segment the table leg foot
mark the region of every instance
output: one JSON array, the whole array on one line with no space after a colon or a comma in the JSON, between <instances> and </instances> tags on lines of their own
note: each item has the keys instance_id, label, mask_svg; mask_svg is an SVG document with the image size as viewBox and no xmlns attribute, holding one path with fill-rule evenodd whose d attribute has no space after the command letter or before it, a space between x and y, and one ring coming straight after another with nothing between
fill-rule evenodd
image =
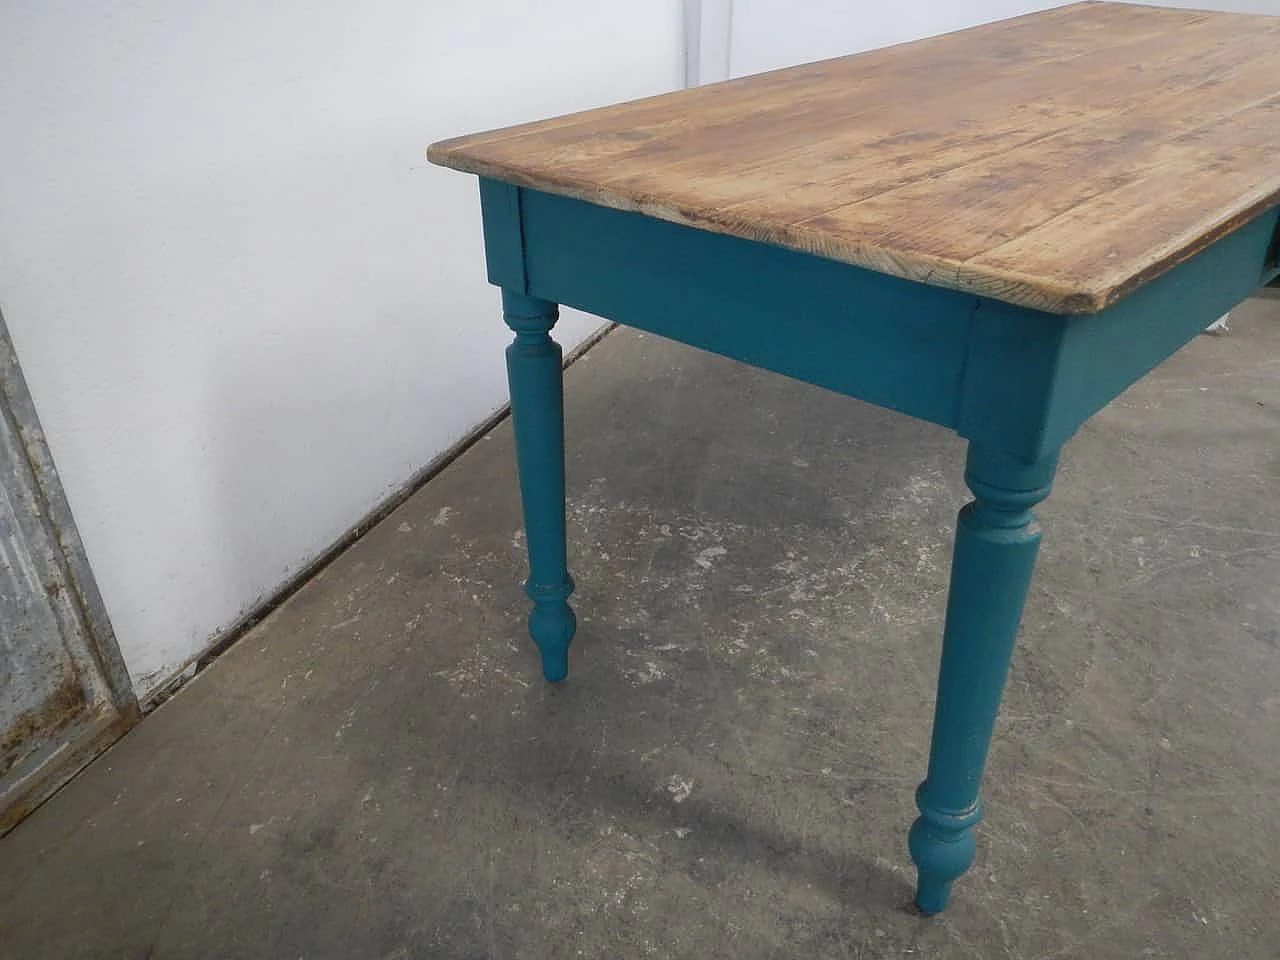
<instances>
[{"instance_id":1,"label":"table leg foot","mask_svg":"<svg viewBox=\"0 0 1280 960\"><path fill-rule=\"evenodd\" d=\"M928 915L945 908L953 881L969 869L975 854L974 830L982 815L979 789L993 729L1038 548L1040 531L1031 507L1048 496L1056 467L1057 454L1029 462L971 443L966 466L966 481L976 499L959 511L928 771L915 796L920 815L909 834L909 850L918 870L917 907Z\"/></svg>"},{"instance_id":2,"label":"table leg foot","mask_svg":"<svg viewBox=\"0 0 1280 960\"><path fill-rule=\"evenodd\" d=\"M524 588L534 605L528 620L529 631L541 654L544 677L553 683L565 679L568 649L576 628L576 618L567 601L575 586L567 570L566 548L562 349L548 334L558 318L558 307L553 303L503 290L504 320L516 335L506 354L519 477L530 572Z\"/></svg>"},{"instance_id":3,"label":"table leg foot","mask_svg":"<svg viewBox=\"0 0 1280 960\"><path fill-rule=\"evenodd\" d=\"M965 814L956 817L944 814L926 805L923 783L917 791L916 801L921 813L909 832L909 851L918 868L918 881L915 902L920 911L929 915L941 912L947 906L954 880L968 870L975 856L976 842L973 828L981 818L981 808L976 805Z\"/></svg>"},{"instance_id":4,"label":"table leg foot","mask_svg":"<svg viewBox=\"0 0 1280 960\"><path fill-rule=\"evenodd\" d=\"M566 600L574 588L573 579L566 574L566 579L561 585L550 588L535 587L531 581L526 582L525 591L535 603L528 619L529 633L539 648L544 678L550 682L558 682L566 678L568 667L568 650L576 629L576 615Z\"/></svg>"}]
</instances>

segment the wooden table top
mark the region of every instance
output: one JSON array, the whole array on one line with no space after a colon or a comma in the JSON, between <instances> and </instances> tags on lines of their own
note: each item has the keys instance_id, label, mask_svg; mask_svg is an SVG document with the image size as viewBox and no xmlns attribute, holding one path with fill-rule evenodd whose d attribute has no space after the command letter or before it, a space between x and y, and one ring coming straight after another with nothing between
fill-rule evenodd
<instances>
[{"instance_id":1,"label":"wooden table top","mask_svg":"<svg viewBox=\"0 0 1280 960\"><path fill-rule=\"evenodd\" d=\"M1080 3L921 41L443 142L429 148L431 162L527 187L807 252L902 277L1058 313L1095 313L1280 201L1280 17L1200 12L1114 3Z\"/></svg>"}]
</instances>

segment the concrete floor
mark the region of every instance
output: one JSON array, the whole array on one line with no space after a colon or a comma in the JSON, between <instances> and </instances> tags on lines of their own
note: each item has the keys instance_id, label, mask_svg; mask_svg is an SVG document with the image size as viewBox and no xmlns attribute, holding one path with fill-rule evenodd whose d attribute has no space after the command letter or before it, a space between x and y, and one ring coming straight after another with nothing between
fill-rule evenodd
<instances>
[{"instance_id":1,"label":"concrete floor","mask_svg":"<svg viewBox=\"0 0 1280 960\"><path fill-rule=\"evenodd\" d=\"M1046 538L990 763L977 863L939 919L915 914L905 836L924 765L953 516L964 499L961 441L931 426L650 337L617 330L568 374L572 548L581 623L565 685L543 685L523 627L522 548L508 424L498 428L351 549L0 844L0 953L6 958L532 958L587 957L1266 958L1280 957L1280 302L1254 301L1238 312L1228 337L1203 337L1090 423L1069 446L1057 490L1042 509Z\"/></svg>"}]
</instances>

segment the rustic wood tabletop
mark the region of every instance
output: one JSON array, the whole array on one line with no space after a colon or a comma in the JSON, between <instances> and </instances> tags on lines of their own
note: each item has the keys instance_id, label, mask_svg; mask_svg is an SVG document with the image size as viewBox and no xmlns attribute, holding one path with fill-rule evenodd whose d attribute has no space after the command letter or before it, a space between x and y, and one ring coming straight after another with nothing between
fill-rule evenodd
<instances>
[{"instance_id":1,"label":"rustic wood tabletop","mask_svg":"<svg viewBox=\"0 0 1280 960\"><path fill-rule=\"evenodd\" d=\"M1280 18L1168 9L1117 3L1080 3L944 36L435 144L428 155L436 163L495 179L811 253L895 275L1058 313L1096 313L1280 200Z\"/></svg>"}]
</instances>

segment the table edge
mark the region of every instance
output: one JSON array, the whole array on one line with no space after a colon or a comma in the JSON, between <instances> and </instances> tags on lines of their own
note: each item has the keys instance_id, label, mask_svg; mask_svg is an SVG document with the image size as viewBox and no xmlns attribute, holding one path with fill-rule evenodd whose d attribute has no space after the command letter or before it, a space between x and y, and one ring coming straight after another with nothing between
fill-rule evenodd
<instances>
[{"instance_id":1,"label":"table edge","mask_svg":"<svg viewBox=\"0 0 1280 960\"><path fill-rule=\"evenodd\" d=\"M534 177L456 151L469 137L442 140L429 146L426 159L432 164L527 189L567 197L694 228L802 252L927 285L951 289L1057 315L1086 315L1101 312L1223 237L1280 204L1280 190L1261 195L1190 240L1176 245L1141 271L1131 275L1101 279L1095 283L1065 283L1046 278L915 253L906 261L900 252L868 243L852 242L791 226L768 227L681 209L657 202L647 202L617 191Z\"/></svg>"}]
</instances>

